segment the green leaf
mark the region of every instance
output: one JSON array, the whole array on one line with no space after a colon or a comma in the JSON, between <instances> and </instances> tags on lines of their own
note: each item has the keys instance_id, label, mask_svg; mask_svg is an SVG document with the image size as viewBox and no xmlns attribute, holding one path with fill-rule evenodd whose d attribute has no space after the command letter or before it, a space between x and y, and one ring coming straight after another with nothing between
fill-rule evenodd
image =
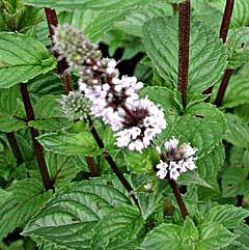
<instances>
[{"instance_id":1,"label":"green leaf","mask_svg":"<svg viewBox=\"0 0 249 250\"><path fill-rule=\"evenodd\" d=\"M109 215L105 217L100 221L95 229L95 234L93 237L91 247L92 245L92 249L107 249L111 250L120 249L118 250L134 249L138 240L137 238L137 234L143 225L143 221L137 209L130 206L124 206L113 210Z\"/></svg>"},{"instance_id":2,"label":"green leaf","mask_svg":"<svg viewBox=\"0 0 249 250\"><path fill-rule=\"evenodd\" d=\"M227 120L228 128L226 132L226 137L225 135L226 140L227 140L234 145L241 147L248 148L249 146L249 128L247 124L241 120L238 116L231 114L226 114L226 116L225 116Z\"/></svg>"},{"instance_id":3,"label":"green leaf","mask_svg":"<svg viewBox=\"0 0 249 250\"><path fill-rule=\"evenodd\" d=\"M175 93L171 90L165 87L153 86L149 86L147 87L142 89L140 93L140 95L144 97L148 96L149 99L154 102L161 105L161 106L164 110L166 114L166 120L168 115L174 115L178 114L180 109L181 109L181 105L182 104L178 103L176 96L175 98Z\"/></svg>"},{"instance_id":4,"label":"green leaf","mask_svg":"<svg viewBox=\"0 0 249 250\"><path fill-rule=\"evenodd\" d=\"M236 207L232 205L217 205L211 207L204 216L205 216L205 220L209 222L216 222L221 224L225 227L230 229L234 228L244 221L243 220L248 216L249 216L249 211L246 210L241 208Z\"/></svg>"},{"instance_id":5,"label":"green leaf","mask_svg":"<svg viewBox=\"0 0 249 250\"><path fill-rule=\"evenodd\" d=\"M183 142L190 142L192 146L196 147L198 150L198 159L201 159L206 156L209 152L213 151L216 146L220 144L226 129L226 125L224 117L222 113L212 105L203 103L190 107L187 110L185 115L175 117L174 121L170 123L168 129L167 128L164 135L163 135L165 139L171 138L173 136L180 139L182 143Z\"/></svg>"},{"instance_id":6,"label":"green leaf","mask_svg":"<svg viewBox=\"0 0 249 250\"><path fill-rule=\"evenodd\" d=\"M57 193L50 201L43 210L38 213L26 227L23 234L44 240L73 249L90 249L89 245L91 239L95 233L94 229L98 221L108 214L114 212L113 207L130 204L129 198L119 191L111 186L100 184L91 183L90 181L85 181L73 184L65 190Z\"/></svg>"},{"instance_id":7,"label":"green leaf","mask_svg":"<svg viewBox=\"0 0 249 250\"><path fill-rule=\"evenodd\" d=\"M181 249L181 228L179 225L169 224L162 224L149 232L140 246L139 249L144 250L169 250L167 249L173 250L177 250Z\"/></svg>"},{"instance_id":8,"label":"green leaf","mask_svg":"<svg viewBox=\"0 0 249 250\"><path fill-rule=\"evenodd\" d=\"M237 0L234 2L234 6L232 18L230 26L232 28L237 28L243 26L247 26L249 23L249 2L244 0ZM222 14L224 11L225 4L226 2L222 0L214 0L216 1L211 1L209 4L213 7L220 11Z\"/></svg>"},{"instance_id":9,"label":"green leaf","mask_svg":"<svg viewBox=\"0 0 249 250\"><path fill-rule=\"evenodd\" d=\"M217 177L224 163L225 155L224 144L220 143L217 145L209 152L203 157L197 160L198 172L201 177L209 184L213 187L217 187Z\"/></svg>"},{"instance_id":10,"label":"green leaf","mask_svg":"<svg viewBox=\"0 0 249 250\"><path fill-rule=\"evenodd\" d=\"M127 151L129 150L124 151L124 156L127 167L131 168L133 171L138 172L147 172L145 171L151 172L151 170L155 164L157 164L160 160L157 152L155 148L153 147L152 147L145 149L142 153Z\"/></svg>"},{"instance_id":11,"label":"green leaf","mask_svg":"<svg viewBox=\"0 0 249 250\"><path fill-rule=\"evenodd\" d=\"M0 131L3 132L14 132L27 127L25 121L9 116L1 116L0 114Z\"/></svg>"},{"instance_id":12,"label":"green leaf","mask_svg":"<svg viewBox=\"0 0 249 250\"><path fill-rule=\"evenodd\" d=\"M178 181L179 184L182 185L188 185L186 186L195 185L202 186L208 188L212 188L212 186L210 185L203 179L194 171L190 171L192 172L188 172L181 175Z\"/></svg>"},{"instance_id":13,"label":"green leaf","mask_svg":"<svg viewBox=\"0 0 249 250\"><path fill-rule=\"evenodd\" d=\"M89 155L97 155L101 153L95 141L89 131L82 131L82 132L76 133L70 132L66 132L50 133L39 136L38 139L45 149L52 152L64 155L75 155L80 154Z\"/></svg>"},{"instance_id":14,"label":"green leaf","mask_svg":"<svg viewBox=\"0 0 249 250\"><path fill-rule=\"evenodd\" d=\"M15 182L13 186L9 190L12 194L5 200L0 209L0 222L1 220L0 229L0 239L3 239L7 234L12 232L14 229L23 225L39 210L50 197L50 192L44 192L41 181L33 178L34 179L25 179L21 181Z\"/></svg>"},{"instance_id":15,"label":"green leaf","mask_svg":"<svg viewBox=\"0 0 249 250\"><path fill-rule=\"evenodd\" d=\"M4 33L0 33L0 87L7 88L22 82L26 82L31 79L38 75L43 74L56 67L56 62L53 57L42 44L33 38L28 36L15 33L6 33L2 32Z\"/></svg>"},{"instance_id":16,"label":"green leaf","mask_svg":"<svg viewBox=\"0 0 249 250\"><path fill-rule=\"evenodd\" d=\"M130 14L126 15L125 19L116 23L115 26L116 27L131 35L136 36L142 37L142 29L145 22L156 17L163 16L170 16L173 14L173 10L172 6L166 3L154 3L156 4L146 5L136 11L132 11Z\"/></svg>"},{"instance_id":17,"label":"green leaf","mask_svg":"<svg viewBox=\"0 0 249 250\"><path fill-rule=\"evenodd\" d=\"M59 187L64 186L70 184L70 183L82 169L76 165L74 161L74 157L58 155L52 153L48 153L46 154L46 158L47 166L48 166L51 178L55 184L56 187Z\"/></svg>"},{"instance_id":18,"label":"green leaf","mask_svg":"<svg viewBox=\"0 0 249 250\"><path fill-rule=\"evenodd\" d=\"M36 120L34 121L30 121L28 125L37 129L52 131L56 131L60 130L64 128L67 128L73 125L73 122L66 118L65 116L60 109L59 96L49 95L45 95L38 99L37 103L34 106L34 108L36 116Z\"/></svg>"},{"instance_id":19,"label":"green leaf","mask_svg":"<svg viewBox=\"0 0 249 250\"><path fill-rule=\"evenodd\" d=\"M111 30L113 27L114 22L118 21L124 18L124 17L127 13L128 9L124 8L126 9L120 9L112 11L104 11L99 13L88 25L85 30L85 34L92 39L90 40L97 41L101 39L106 35L107 31Z\"/></svg>"},{"instance_id":20,"label":"green leaf","mask_svg":"<svg viewBox=\"0 0 249 250\"><path fill-rule=\"evenodd\" d=\"M14 115L17 110L18 104L19 90L18 86L16 86L6 89L0 89L0 114Z\"/></svg>"},{"instance_id":21,"label":"green leaf","mask_svg":"<svg viewBox=\"0 0 249 250\"><path fill-rule=\"evenodd\" d=\"M225 108L231 108L236 107L240 105L249 103L249 87L248 76L238 75L233 75L230 80L222 103L222 107Z\"/></svg>"},{"instance_id":22,"label":"green leaf","mask_svg":"<svg viewBox=\"0 0 249 250\"><path fill-rule=\"evenodd\" d=\"M189 73L189 81L188 88L190 92L201 92L218 81L222 75L227 63L226 62L226 49L217 35L193 19L191 23L190 58ZM178 17L172 17L170 18L156 18L145 23L143 30L144 45L149 56L156 68L156 69L163 79L172 84L177 88L178 78Z\"/></svg>"},{"instance_id":23,"label":"green leaf","mask_svg":"<svg viewBox=\"0 0 249 250\"><path fill-rule=\"evenodd\" d=\"M97 9L104 10L102 9L109 10L110 8L114 9L128 7L133 7L138 4L142 4L142 5L151 3L158 2L158 0L112 0L108 1L102 0L94 0L96 1L88 0L72 0L68 1L62 0L25 0L24 3L41 7L45 7L49 6L54 8L73 9L81 9L79 8L88 9Z\"/></svg>"},{"instance_id":24,"label":"green leaf","mask_svg":"<svg viewBox=\"0 0 249 250\"><path fill-rule=\"evenodd\" d=\"M248 62L249 62L249 28L247 27L243 27L238 29L230 31L229 33L229 37L227 42L228 48L229 58L228 56L229 63L228 67L232 69L236 69L240 67L244 64Z\"/></svg>"},{"instance_id":25,"label":"green leaf","mask_svg":"<svg viewBox=\"0 0 249 250\"><path fill-rule=\"evenodd\" d=\"M233 234L220 224L216 223L209 223L201 226L199 230L199 241L197 247L198 250L210 250L221 249L227 246L228 246L234 241L235 237Z\"/></svg>"},{"instance_id":26,"label":"green leaf","mask_svg":"<svg viewBox=\"0 0 249 250\"><path fill-rule=\"evenodd\" d=\"M247 194L249 190L249 181L247 178L249 173L248 169L236 167L232 167L225 169L222 179L222 193L223 197L233 197L239 194Z\"/></svg>"}]
</instances>

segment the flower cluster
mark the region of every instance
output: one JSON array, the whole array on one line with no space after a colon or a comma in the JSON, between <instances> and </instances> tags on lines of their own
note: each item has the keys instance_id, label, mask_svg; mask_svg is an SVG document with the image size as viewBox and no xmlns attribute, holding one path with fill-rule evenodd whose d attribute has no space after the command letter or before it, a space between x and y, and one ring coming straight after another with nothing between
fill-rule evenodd
<instances>
[{"instance_id":1,"label":"flower cluster","mask_svg":"<svg viewBox=\"0 0 249 250\"><path fill-rule=\"evenodd\" d=\"M75 68L80 67L84 62L86 60L89 58L96 58L101 57L101 53L97 50L97 46L96 46L89 42L87 38L83 36L81 32L71 26L67 24L63 24L65 25L59 25L55 30L53 38L55 44L54 49L56 51L63 56L60 58L66 57L68 63L71 68Z\"/></svg>"},{"instance_id":2,"label":"flower cluster","mask_svg":"<svg viewBox=\"0 0 249 250\"><path fill-rule=\"evenodd\" d=\"M67 95L63 95L60 101L61 107L62 112L66 115L65 116L72 120L76 120L74 121L81 120L86 120L90 112L90 108L89 101L78 91L72 91Z\"/></svg>"},{"instance_id":3,"label":"flower cluster","mask_svg":"<svg viewBox=\"0 0 249 250\"><path fill-rule=\"evenodd\" d=\"M79 66L80 73L79 88L82 93L91 101L91 112L94 117L100 118L116 132L117 144L118 147L126 147L130 150L141 151L149 146L156 135L162 132L166 127L166 123L163 111L157 106L146 98L141 99L139 96L139 90L143 87L143 83L137 81L136 77L120 76L117 67L117 62L113 59L101 58L100 53L95 46L90 43L81 33L70 26L66 25L59 28L55 33L55 37L54 41L56 42L55 48L66 58L71 67Z\"/></svg>"},{"instance_id":4,"label":"flower cluster","mask_svg":"<svg viewBox=\"0 0 249 250\"><path fill-rule=\"evenodd\" d=\"M157 172L157 176L161 179L165 179L167 178L177 180L177 179L180 175L182 173L196 169L196 163L195 165L196 158L195 156L197 149L190 146L190 144L183 144L179 145L179 140L173 137L173 138L168 141L166 141L164 145L166 150L165 152L161 153L161 159L160 163L156 166Z\"/></svg>"}]
</instances>

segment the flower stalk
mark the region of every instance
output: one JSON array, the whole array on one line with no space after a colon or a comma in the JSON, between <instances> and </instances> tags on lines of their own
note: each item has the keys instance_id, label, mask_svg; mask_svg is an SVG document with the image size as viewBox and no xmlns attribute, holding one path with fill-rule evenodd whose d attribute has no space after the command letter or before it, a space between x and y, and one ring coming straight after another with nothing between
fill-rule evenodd
<instances>
[{"instance_id":1,"label":"flower stalk","mask_svg":"<svg viewBox=\"0 0 249 250\"><path fill-rule=\"evenodd\" d=\"M10 133L6 133L6 136L9 144L16 159L17 163L17 165L19 165L23 163L24 161L21 151L15 136L14 132L8 132Z\"/></svg>"},{"instance_id":2,"label":"flower stalk","mask_svg":"<svg viewBox=\"0 0 249 250\"><path fill-rule=\"evenodd\" d=\"M57 51L55 50L54 49L53 53L55 57L56 57L58 61L57 72L60 76L66 93L68 93L73 90L72 85L72 80L71 76L66 70L68 67L68 65L65 58L59 60L59 55ZM53 41L54 33L54 28L58 26L58 21L56 13L54 9L49 8L45 8L45 12L47 20L49 30L50 38L52 42L53 47L54 45L54 39Z\"/></svg>"},{"instance_id":3,"label":"flower stalk","mask_svg":"<svg viewBox=\"0 0 249 250\"><path fill-rule=\"evenodd\" d=\"M226 42L229 28L232 16L234 5L234 0L227 0L221 26L220 31L220 37L224 43ZM233 73L233 70L228 68L225 72L223 76L221 84L218 90L217 96L215 100L215 105L219 108L222 104L223 99L225 94L225 92L229 83L229 81Z\"/></svg>"},{"instance_id":4,"label":"flower stalk","mask_svg":"<svg viewBox=\"0 0 249 250\"><path fill-rule=\"evenodd\" d=\"M46 190L53 189L53 183L49 175L48 169L46 163L42 146L41 145L36 138L40 135L39 134L38 130L32 127L29 127L33 143L35 154L39 168L43 183ZM20 85L20 89L26 114L26 120L27 122L35 120L35 117L32 105L30 98L28 89L26 84L22 83Z\"/></svg>"},{"instance_id":5,"label":"flower stalk","mask_svg":"<svg viewBox=\"0 0 249 250\"><path fill-rule=\"evenodd\" d=\"M189 62L190 30L190 19L191 5L190 0L185 1L179 5L179 54L178 75L178 88L181 93L182 99L182 104L184 108L185 108L187 104L187 100L188 78Z\"/></svg>"},{"instance_id":6,"label":"flower stalk","mask_svg":"<svg viewBox=\"0 0 249 250\"><path fill-rule=\"evenodd\" d=\"M100 137L90 117L88 119L89 129L99 148L104 150L103 155L103 156L106 160L114 173L118 178L123 185L124 187L131 196L131 197L138 208L140 211L140 206L138 200L132 187L123 174L110 154L106 149L105 151L105 147L104 143Z\"/></svg>"},{"instance_id":7,"label":"flower stalk","mask_svg":"<svg viewBox=\"0 0 249 250\"><path fill-rule=\"evenodd\" d=\"M183 219L185 219L189 214L187 208L180 192L177 185L176 181L172 179L169 179L168 181L171 187L175 197L178 205L180 209Z\"/></svg>"}]
</instances>

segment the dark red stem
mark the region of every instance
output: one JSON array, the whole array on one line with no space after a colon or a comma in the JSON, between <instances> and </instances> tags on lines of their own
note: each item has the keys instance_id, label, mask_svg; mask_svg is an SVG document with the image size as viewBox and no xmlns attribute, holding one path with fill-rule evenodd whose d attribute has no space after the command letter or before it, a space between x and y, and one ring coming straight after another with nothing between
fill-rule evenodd
<instances>
[{"instance_id":1,"label":"dark red stem","mask_svg":"<svg viewBox=\"0 0 249 250\"><path fill-rule=\"evenodd\" d=\"M226 42L229 28L232 16L234 5L234 0L227 0L223 16L222 21L220 28L220 37L224 43ZM231 70L229 68L227 73L227 71L225 71L222 82L217 95L215 103L217 102L219 103L218 107L219 106L223 103L222 102L224 95L226 89L231 75L230 74L230 73ZM211 93L213 89L213 85L206 90L205 89L204 94L211 94ZM225 84L224 85L224 86L221 85Z\"/></svg>"},{"instance_id":2,"label":"dark red stem","mask_svg":"<svg viewBox=\"0 0 249 250\"><path fill-rule=\"evenodd\" d=\"M176 181L171 179L170 178L169 183L175 196L176 200L181 212L182 216L184 219L189 215L188 211L181 194L179 190L176 182L174 182Z\"/></svg>"},{"instance_id":3,"label":"dark red stem","mask_svg":"<svg viewBox=\"0 0 249 250\"><path fill-rule=\"evenodd\" d=\"M40 143L39 143L36 138L40 135L37 129L30 127L30 131L33 143L34 149L35 154L39 168L43 183L46 190L53 189L53 183L49 175L48 169L45 161L43 149ZM27 86L27 85L22 83L20 86L21 93L25 109L27 122L35 120L35 117Z\"/></svg>"},{"instance_id":4,"label":"dark red stem","mask_svg":"<svg viewBox=\"0 0 249 250\"><path fill-rule=\"evenodd\" d=\"M89 169L92 177L95 177L100 176L96 163L93 157L87 156L85 158Z\"/></svg>"},{"instance_id":5,"label":"dark red stem","mask_svg":"<svg viewBox=\"0 0 249 250\"><path fill-rule=\"evenodd\" d=\"M18 165L22 164L24 161L22 154L17 141L15 136L14 132L8 132L10 133L6 133L6 136L9 144L16 159Z\"/></svg>"},{"instance_id":6,"label":"dark red stem","mask_svg":"<svg viewBox=\"0 0 249 250\"><path fill-rule=\"evenodd\" d=\"M234 0L227 0L221 26L220 31L220 37L225 44L227 37L230 24L233 11L234 4ZM218 92L215 102L215 104L219 107L221 106L230 78L233 72L233 70L231 69L227 69L225 72L220 86Z\"/></svg>"},{"instance_id":7,"label":"dark red stem","mask_svg":"<svg viewBox=\"0 0 249 250\"><path fill-rule=\"evenodd\" d=\"M220 30L220 37L223 41L223 43L225 43L227 38L229 28L233 11L234 4L234 0L227 0L226 3L225 9L221 25Z\"/></svg>"},{"instance_id":8,"label":"dark red stem","mask_svg":"<svg viewBox=\"0 0 249 250\"><path fill-rule=\"evenodd\" d=\"M231 69L226 69L225 73L224 73L222 81L220 86L218 92L217 96L215 100L215 105L218 107L220 107L222 103L225 93L226 90L230 79L233 73L233 70Z\"/></svg>"},{"instance_id":9,"label":"dark red stem","mask_svg":"<svg viewBox=\"0 0 249 250\"><path fill-rule=\"evenodd\" d=\"M58 61L57 72L61 77L62 82L66 93L68 93L73 90L72 86L72 82L71 75L66 72L66 70L68 67L68 65L65 58L61 60L59 60L59 53L58 55L57 51L53 50L53 53L55 57L56 57ZM49 8L45 8L45 12L47 20L49 31L51 41L53 46L54 46L53 35L54 37L54 28L58 26L58 21L56 13L57 12L53 9Z\"/></svg>"},{"instance_id":10,"label":"dark red stem","mask_svg":"<svg viewBox=\"0 0 249 250\"><path fill-rule=\"evenodd\" d=\"M189 54L190 32L190 15L191 7L190 0L185 1L179 5L179 55L178 76L178 86L180 93L181 91L182 99L182 103L184 108L186 107L187 103L187 96L188 80L189 58Z\"/></svg>"},{"instance_id":11,"label":"dark red stem","mask_svg":"<svg viewBox=\"0 0 249 250\"><path fill-rule=\"evenodd\" d=\"M108 163L110 167L114 173L118 178L128 192L131 196L134 202L140 210L140 206L136 196L132 187L125 177L124 176L122 172L118 167L116 163L110 154L106 149L103 153L104 158L105 158ZM100 149L104 149L105 147L104 143L100 137L92 122L90 118L89 119L89 129Z\"/></svg>"}]
</instances>

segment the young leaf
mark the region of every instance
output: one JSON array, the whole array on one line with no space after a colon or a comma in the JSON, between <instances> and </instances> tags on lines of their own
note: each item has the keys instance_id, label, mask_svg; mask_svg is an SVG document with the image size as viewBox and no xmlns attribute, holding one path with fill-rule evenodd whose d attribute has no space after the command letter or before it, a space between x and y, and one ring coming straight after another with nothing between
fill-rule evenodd
<instances>
[{"instance_id":1,"label":"young leaf","mask_svg":"<svg viewBox=\"0 0 249 250\"><path fill-rule=\"evenodd\" d=\"M76 133L70 132L66 132L50 133L39 136L38 139L45 149L52 152L64 155L75 155L79 154L90 155L96 155L101 154L101 152L98 147L91 134L87 131L81 131L83 132Z\"/></svg>"},{"instance_id":2,"label":"young leaf","mask_svg":"<svg viewBox=\"0 0 249 250\"><path fill-rule=\"evenodd\" d=\"M23 225L39 210L50 197L50 192L44 192L41 181L38 179L33 178L31 179L25 179L21 181L15 182L13 186L9 190L11 194L4 202L1 206L0 211L0 217L1 221L0 228L0 240L4 238L7 234L12 232L14 229Z\"/></svg>"},{"instance_id":3,"label":"young leaf","mask_svg":"<svg viewBox=\"0 0 249 250\"><path fill-rule=\"evenodd\" d=\"M22 82L26 82L31 79L38 75L43 74L55 68L57 63L53 57L42 44L33 38L26 35L22 35L17 33L8 33L4 32L0 34L0 87L4 88L8 88L12 86Z\"/></svg>"}]
</instances>

